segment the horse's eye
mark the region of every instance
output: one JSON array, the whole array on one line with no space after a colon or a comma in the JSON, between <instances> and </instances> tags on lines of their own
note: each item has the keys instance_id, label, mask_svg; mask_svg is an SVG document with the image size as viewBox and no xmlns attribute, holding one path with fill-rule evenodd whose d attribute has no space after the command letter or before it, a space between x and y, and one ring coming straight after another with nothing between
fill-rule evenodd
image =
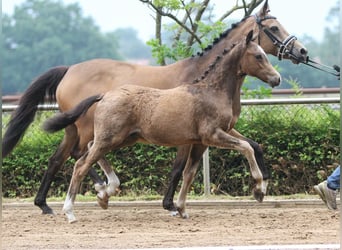
<instances>
[{"instance_id":1,"label":"horse's eye","mask_svg":"<svg viewBox=\"0 0 342 250\"><path fill-rule=\"evenodd\" d=\"M262 55L257 55L254 57L258 60L262 60Z\"/></svg>"},{"instance_id":2,"label":"horse's eye","mask_svg":"<svg viewBox=\"0 0 342 250\"><path fill-rule=\"evenodd\" d=\"M271 28L270 26L270 30L275 33L276 32L280 31L278 30L280 29L276 26L272 26Z\"/></svg>"}]
</instances>

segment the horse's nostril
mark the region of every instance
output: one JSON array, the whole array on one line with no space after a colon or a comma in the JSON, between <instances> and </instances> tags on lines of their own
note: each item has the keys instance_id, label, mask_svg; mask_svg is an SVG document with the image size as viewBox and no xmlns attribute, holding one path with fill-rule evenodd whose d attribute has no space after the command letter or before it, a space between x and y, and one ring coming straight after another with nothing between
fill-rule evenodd
<instances>
[{"instance_id":1,"label":"horse's nostril","mask_svg":"<svg viewBox=\"0 0 342 250\"><path fill-rule=\"evenodd\" d=\"M300 53L303 55L307 54L307 50L305 48L301 48Z\"/></svg>"}]
</instances>

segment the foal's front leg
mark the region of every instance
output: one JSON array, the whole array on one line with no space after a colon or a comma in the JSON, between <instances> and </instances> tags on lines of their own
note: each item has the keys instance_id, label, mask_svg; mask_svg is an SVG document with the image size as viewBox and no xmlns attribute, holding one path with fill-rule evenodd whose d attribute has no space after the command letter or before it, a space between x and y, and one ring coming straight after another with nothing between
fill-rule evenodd
<instances>
[{"instance_id":1,"label":"foal's front leg","mask_svg":"<svg viewBox=\"0 0 342 250\"><path fill-rule=\"evenodd\" d=\"M245 153L245 156L248 160L247 155L248 155L252 158L254 155L254 159L252 159L253 162L257 161L256 162L257 167L259 168L262 174L263 178L263 186L267 187L268 181L270 179L271 175L269 168L266 166L264 162L263 151L259 144L251 139L247 138L240 134L237 130L233 129L228 133L231 135L239 139L241 139L248 142L252 148L253 152L248 150L248 148L246 148L247 150L241 153ZM265 194L266 194L266 189L264 193L258 191L258 189L253 189L253 195L256 200L260 202L262 202Z\"/></svg>"},{"instance_id":2,"label":"foal's front leg","mask_svg":"<svg viewBox=\"0 0 342 250\"><path fill-rule=\"evenodd\" d=\"M217 129L215 133L211 136L205 139L204 143L218 147L237 150L244 155L247 159L249 163L252 176L256 181L256 186L253 191L255 199L262 203L264 197L266 193L268 183L267 179L264 179L261 169L260 169L256 160L254 156L254 150L252 146L246 141L235 137L231 135L220 129Z\"/></svg>"}]
</instances>

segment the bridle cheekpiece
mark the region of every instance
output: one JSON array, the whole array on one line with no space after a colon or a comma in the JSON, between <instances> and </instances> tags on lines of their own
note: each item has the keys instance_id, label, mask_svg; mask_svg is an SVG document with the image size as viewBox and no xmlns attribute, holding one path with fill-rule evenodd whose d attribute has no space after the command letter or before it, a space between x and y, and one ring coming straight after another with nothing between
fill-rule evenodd
<instances>
[{"instance_id":1,"label":"bridle cheekpiece","mask_svg":"<svg viewBox=\"0 0 342 250\"><path fill-rule=\"evenodd\" d=\"M293 35L289 35L284 41L280 41L271 31L262 24L262 22L268 19L276 19L276 17L268 15L263 18L260 18L256 13L254 16L256 20L257 25L258 23L259 30L263 30L264 32L269 38L273 43L273 44L277 46L278 50L277 56L279 60L282 60L285 55L293 55L292 52L294 45L294 41L298 39ZM260 43L260 35L259 37L259 45Z\"/></svg>"}]
</instances>

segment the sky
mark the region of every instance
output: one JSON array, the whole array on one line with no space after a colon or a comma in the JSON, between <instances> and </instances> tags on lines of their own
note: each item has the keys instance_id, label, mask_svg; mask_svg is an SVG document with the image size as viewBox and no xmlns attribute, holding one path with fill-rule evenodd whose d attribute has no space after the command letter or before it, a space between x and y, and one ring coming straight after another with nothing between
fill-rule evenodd
<instances>
[{"instance_id":1,"label":"sky","mask_svg":"<svg viewBox=\"0 0 342 250\"><path fill-rule=\"evenodd\" d=\"M154 36L154 27L153 12L145 5L138 0L61 0L66 4L78 2L81 7L85 16L90 16L94 19L96 24L105 32L113 31L118 28L124 28L131 27L138 31L138 35L143 41L147 41ZM325 27L329 26L329 22L326 19L331 8L335 5L338 0L269 0L269 4L271 10L270 14L277 17L280 22L287 30L291 34L299 37L305 34L315 38L318 42L322 39ZM236 0L211 0L215 5L215 12L218 17L234 4ZM2 9L3 13L12 14L15 6L25 2L25 0L2 0ZM236 20L240 20L244 15L240 12L235 16Z\"/></svg>"}]
</instances>

